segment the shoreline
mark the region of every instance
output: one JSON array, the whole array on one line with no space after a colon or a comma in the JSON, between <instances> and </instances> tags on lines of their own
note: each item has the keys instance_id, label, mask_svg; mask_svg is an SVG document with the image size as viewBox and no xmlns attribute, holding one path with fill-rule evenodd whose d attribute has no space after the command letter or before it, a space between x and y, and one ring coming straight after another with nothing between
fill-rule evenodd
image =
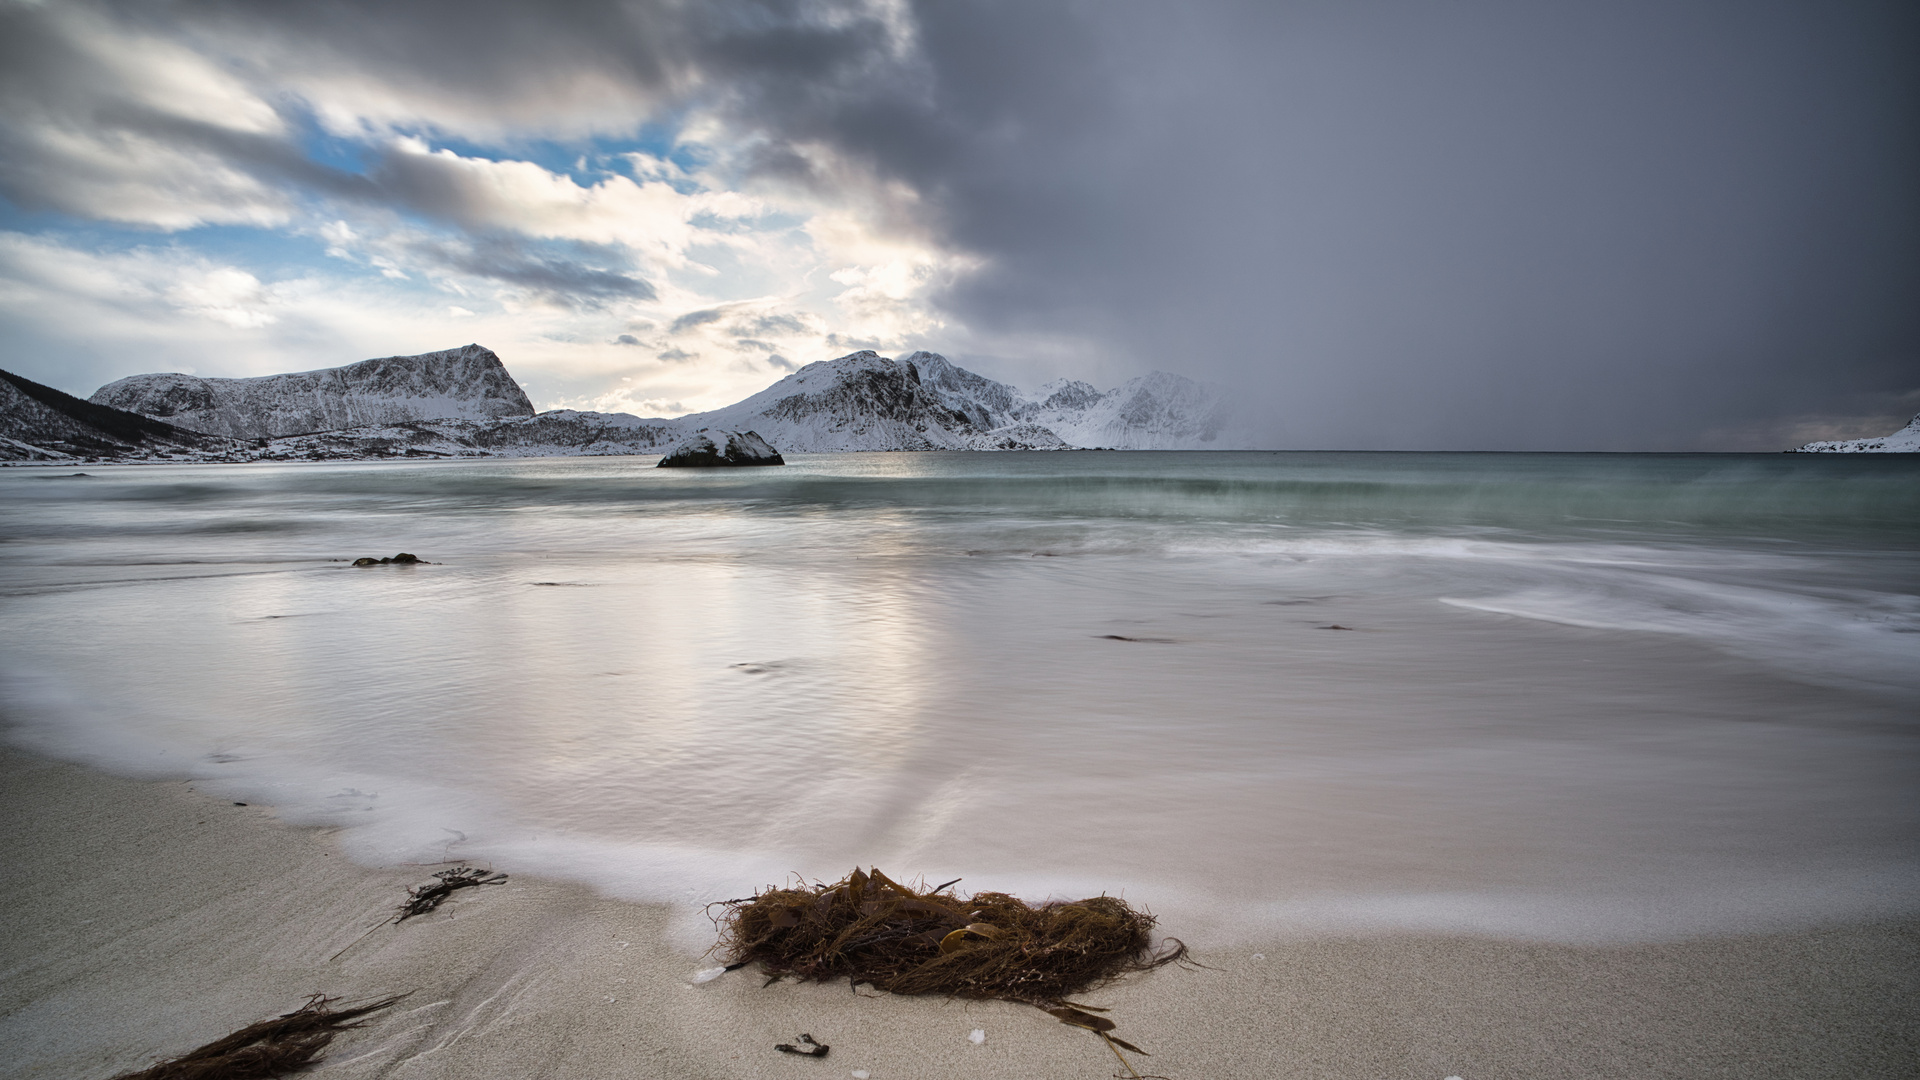
<instances>
[{"instance_id":1,"label":"shoreline","mask_svg":"<svg viewBox=\"0 0 1920 1080\"><path fill-rule=\"evenodd\" d=\"M1014 1003L902 998L833 984L762 984L746 970L695 987L688 978L705 963L670 947L670 910L605 898L585 887L514 874L506 884L459 892L434 915L366 933L439 866L363 868L333 848L330 830L285 825L260 806L237 806L180 782L125 779L0 748L0 804L4 809L0 886L11 929L0 953L0 1077L107 1077L146 1066L323 993L355 1000L412 991L404 1002L337 1038L315 1073L343 1077L846 1077L859 1068L876 1079L1110 1076L1116 1064L1100 1040ZM1135 1067L1181 1080L1270 1076L1493 1080L1547 1077L1907 1077L1920 1052L1920 919L1793 932L1648 945L1568 946L1437 936L1296 940L1196 953L1200 967L1131 976L1081 998L1113 1009L1118 1034L1154 1052ZM805 1030L835 1048L825 1061L786 1057L771 1048Z\"/></svg>"}]
</instances>

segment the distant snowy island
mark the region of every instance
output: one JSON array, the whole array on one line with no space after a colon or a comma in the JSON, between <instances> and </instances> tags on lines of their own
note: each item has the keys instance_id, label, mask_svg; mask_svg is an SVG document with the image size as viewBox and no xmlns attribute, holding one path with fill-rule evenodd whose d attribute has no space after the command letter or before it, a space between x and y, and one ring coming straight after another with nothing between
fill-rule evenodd
<instances>
[{"instance_id":1,"label":"distant snowy island","mask_svg":"<svg viewBox=\"0 0 1920 1080\"><path fill-rule=\"evenodd\" d=\"M1920 453L1920 415L1916 415L1906 426L1889 435L1876 438L1836 441L1816 441L1805 444L1791 452L1802 453Z\"/></svg>"},{"instance_id":2,"label":"distant snowy island","mask_svg":"<svg viewBox=\"0 0 1920 1080\"><path fill-rule=\"evenodd\" d=\"M939 354L919 350L894 360L868 350L808 365L752 396L720 409L668 419L561 409L538 413L495 353L476 344L433 353L369 360L330 369L244 379L216 379L173 373L137 375L109 383L85 402L9 373L0 382L0 461L144 460L149 461L342 460L402 457L521 457L660 453L699 430L755 431L780 451L1162 449L1233 449L1250 445L1245 434L1233 428L1229 397L1218 387L1159 371L1105 391L1080 381L1056 381L1032 395L958 367Z\"/></svg>"}]
</instances>

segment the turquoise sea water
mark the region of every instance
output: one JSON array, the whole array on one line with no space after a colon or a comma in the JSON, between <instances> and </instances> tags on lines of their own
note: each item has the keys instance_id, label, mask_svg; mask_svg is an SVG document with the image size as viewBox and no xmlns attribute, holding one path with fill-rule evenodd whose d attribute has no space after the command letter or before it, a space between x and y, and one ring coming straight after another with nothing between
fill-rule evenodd
<instances>
[{"instance_id":1,"label":"turquoise sea water","mask_svg":"<svg viewBox=\"0 0 1920 1080\"><path fill-rule=\"evenodd\" d=\"M342 825L353 854L377 862L463 857L592 881L619 895L691 906L798 874L834 878L857 864L1034 896L1122 891L1198 942L1290 934L1437 930L1565 940L1660 938L1911 913L1920 898L1920 462L1909 457L1088 453L796 455L784 469L655 471L652 458L0 471L0 707L16 742L122 771L197 778L297 821ZM353 569L344 560L405 550L434 565Z\"/></svg>"}]
</instances>

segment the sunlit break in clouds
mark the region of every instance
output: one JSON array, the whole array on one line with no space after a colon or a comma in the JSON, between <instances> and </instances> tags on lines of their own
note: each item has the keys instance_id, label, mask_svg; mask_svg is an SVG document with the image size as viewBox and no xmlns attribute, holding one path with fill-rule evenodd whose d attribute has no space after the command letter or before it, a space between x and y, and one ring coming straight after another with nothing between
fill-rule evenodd
<instances>
[{"instance_id":1,"label":"sunlit break in clouds","mask_svg":"<svg viewBox=\"0 0 1920 1080\"><path fill-rule=\"evenodd\" d=\"M1028 387L1063 376L1106 386L1156 368L1230 386L1268 447L1605 450L1781 449L1811 439L1885 433L1920 409L1920 20L1912 5L1864 2L1527 4L1500 2L913 3L902 0L623 2L0 3L0 305L10 370L85 397L105 381L150 370L248 376L480 343L498 351L538 405L669 415L727 405L805 364L859 349L939 351L979 373Z\"/></svg>"}]
</instances>

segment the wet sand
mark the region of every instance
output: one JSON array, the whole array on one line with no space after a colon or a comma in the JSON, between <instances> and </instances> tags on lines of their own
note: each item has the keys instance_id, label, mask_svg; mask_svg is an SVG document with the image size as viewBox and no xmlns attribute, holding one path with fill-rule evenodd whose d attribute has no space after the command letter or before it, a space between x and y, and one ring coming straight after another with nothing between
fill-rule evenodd
<instances>
[{"instance_id":1,"label":"wet sand","mask_svg":"<svg viewBox=\"0 0 1920 1080\"><path fill-rule=\"evenodd\" d=\"M5 750L0 763L0 1077L105 1078L171 1056L322 993L356 999L410 991L402 1005L337 1038L316 1076L474 1079L531 1077L824 1078L865 1070L876 1080L1005 1077L1100 1080L1119 1068L1098 1039L1015 1004L893 998L844 986L775 984L741 970L696 987L687 977L705 962L670 947L669 912L518 874L505 885L461 892L433 916L379 929L331 961L437 867L360 868L343 858L327 830L286 827L267 808L234 806L175 781L126 780ZM1196 954L1203 968L1150 972L1082 997L1113 1009L1120 1034L1154 1053L1139 1069L1182 1080L1258 1077L1507 1080L1559 1077L1893 1078L1920 1074L1920 923L1909 921L1663 944L1581 947L1442 937L1298 940ZM787 1057L771 1048L805 1031L834 1047L826 1061Z\"/></svg>"}]
</instances>

